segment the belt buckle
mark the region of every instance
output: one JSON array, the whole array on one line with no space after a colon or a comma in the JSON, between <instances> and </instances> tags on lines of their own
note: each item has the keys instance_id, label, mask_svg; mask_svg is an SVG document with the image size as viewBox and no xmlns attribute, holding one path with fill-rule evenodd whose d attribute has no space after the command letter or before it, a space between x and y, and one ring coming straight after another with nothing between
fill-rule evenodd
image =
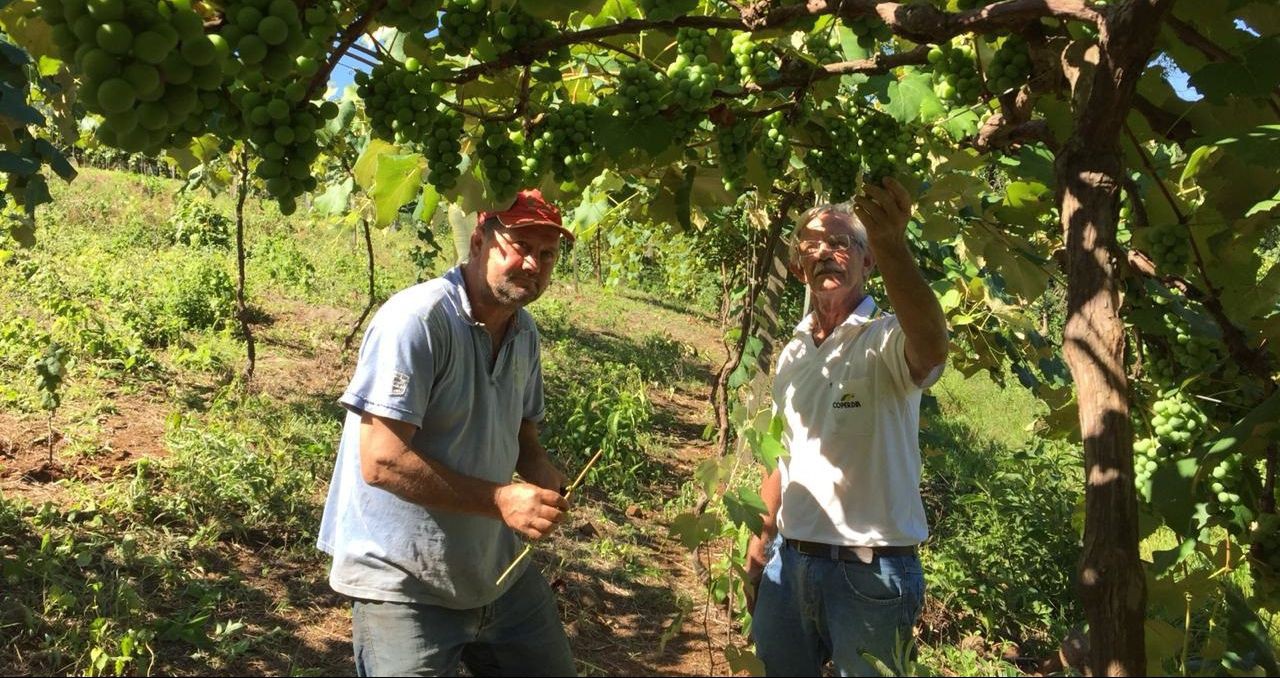
<instances>
[{"instance_id":1,"label":"belt buckle","mask_svg":"<svg viewBox=\"0 0 1280 678\"><path fill-rule=\"evenodd\" d=\"M850 548L859 561L865 564L871 564L875 556L875 552L872 547L864 546L854 546Z\"/></svg>"}]
</instances>

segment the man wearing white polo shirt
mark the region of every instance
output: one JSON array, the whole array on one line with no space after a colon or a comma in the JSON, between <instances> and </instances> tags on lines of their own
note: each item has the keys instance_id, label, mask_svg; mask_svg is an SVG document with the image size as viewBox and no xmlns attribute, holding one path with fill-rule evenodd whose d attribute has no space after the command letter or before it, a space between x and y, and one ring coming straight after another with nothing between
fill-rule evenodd
<instances>
[{"instance_id":1,"label":"man wearing white polo shirt","mask_svg":"<svg viewBox=\"0 0 1280 678\"><path fill-rule=\"evenodd\" d=\"M780 354L773 389L775 408L784 421L783 442L790 454L764 482L761 493L767 508L763 533L753 538L748 551L748 575L756 584L752 635L768 675L817 675L829 658L842 675L879 675L866 656L878 658L893 669L908 646L923 599L924 580L916 548L928 535L920 492L919 407L922 390L936 381L944 365L948 342L943 312L906 246L906 226L911 209L910 197L900 183L888 178L881 186L867 185L850 208L826 205L808 210L798 222L792 271L809 287L813 306ZM865 291L867 279L877 265L896 314L884 315Z\"/></svg>"}]
</instances>

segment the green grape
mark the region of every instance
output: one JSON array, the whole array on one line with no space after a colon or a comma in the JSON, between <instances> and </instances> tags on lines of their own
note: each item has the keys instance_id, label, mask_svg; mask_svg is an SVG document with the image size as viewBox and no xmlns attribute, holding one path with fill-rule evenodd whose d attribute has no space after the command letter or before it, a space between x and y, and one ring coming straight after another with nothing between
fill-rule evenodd
<instances>
[{"instance_id":1,"label":"green grape","mask_svg":"<svg viewBox=\"0 0 1280 678\"><path fill-rule=\"evenodd\" d=\"M557 181L566 182L580 178L594 165L596 154L593 139L595 108L586 104L570 103L549 111L538 128L538 133L533 140L533 151L549 159L553 175ZM533 177L541 164L525 164L526 173Z\"/></svg>"},{"instance_id":2,"label":"green grape","mask_svg":"<svg viewBox=\"0 0 1280 678\"><path fill-rule=\"evenodd\" d=\"M891 116L871 108L862 108L854 118L854 126L857 130L860 154L865 167L865 180L878 184L885 177L902 175L919 174L927 167L927 159L910 129L901 125Z\"/></svg>"},{"instance_id":3,"label":"green grape","mask_svg":"<svg viewBox=\"0 0 1280 678\"><path fill-rule=\"evenodd\" d=\"M388 0L386 4L377 14L378 22L384 25L394 27L406 33L415 34L424 34L437 28L439 11L441 7L441 0Z\"/></svg>"},{"instance_id":4,"label":"green grape","mask_svg":"<svg viewBox=\"0 0 1280 678\"><path fill-rule=\"evenodd\" d=\"M977 102L981 93L981 85L973 49L968 43L957 40L931 47L926 58L934 68L934 92L942 100L953 106L961 106L970 105Z\"/></svg>"},{"instance_id":5,"label":"green grape","mask_svg":"<svg viewBox=\"0 0 1280 678\"><path fill-rule=\"evenodd\" d=\"M665 101L669 96L670 89L665 75L655 69L647 62L635 62L624 67L619 75L614 107L622 113L640 118L647 118L656 115L663 106Z\"/></svg>"},{"instance_id":6,"label":"green grape","mask_svg":"<svg viewBox=\"0 0 1280 678\"><path fill-rule=\"evenodd\" d=\"M766 46L753 40L750 33L743 32L733 36L730 50L733 56L736 69L737 81L741 84L757 83L775 78L777 74L777 64L773 54Z\"/></svg>"},{"instance_id":7,"label":"green grape","mask_svg":"<svg viewBox=\"0 0 1280 678\"><path fill-rule=\"evenodd\" d=\"M834 203L848 200L856 190L858 169L860 164L858 141L854 136L852 127L841 119L832 124L827 133L826 143L820 147L809 150L805 157L805 164L826 194L826 201Z\"/></svg>"},{"instance_id":8,"label":"green grape","mask_svg":"<svg viewBox=\"0 0 1280 678\"><path fill-rule=\"evenodd\" d=\"M745 190L745 172L747 156L753 141L753 119L742 116L740 112L734 116L734 122L718 126L716 132L719 156L718 164L722 171L722 181L726 190L736 194Z\"/></svg>"},{"instance_id":9,"label":"green grape","mask_svg":"<svg viewBox=\"0 0 1280 678\"><path fill-rule=\"evenodd\" d=\"M490 198L496 203L501 203L511 200L519 189L523 175L520 157L520 148L512 138L512 132L504 123L486 122L483 127L480 143L477 151L483 172L489 188Z\"/></svg>"},{"instance_id":10,"label":"green grape","mask_svg":"<svg viewBox=\"0 0 1280 678\"><path fill-rule=\"evenodd\" d=\"M806 51L813 56L819 64L827 64L841 61L843 56L839 35L834 31L823 31L806 34L804 44Z\"/></svg>"},{"instance_id":11,"label":"green grape","mask_svg":"<svg viewBox=\"0 0 1280 678\"><path fill-rule=\"evenodd\" d=\"M719 78L720 70L718 65L710 61L708 53L711 43L711 34L699 29L681 28L677 32L677 57L668 67L666 73L672 85L672 102L677 106L686 110L701 110L706 108L710 103Z\"/></svg>"},{"instance_id":12,"label":"green grape","mask_svg":"<svg viewBox=\"0 0 1280 678\"><path fill-rule=\"evenodd\" d=\"M984 72L988 90L995 94L1001 94L1017 87L1026 82L1031 73L1030 53L1025 41L1016 36L1009 36L1002 41Z\"/></svg>"},{"instance_id":13,"label":"green grape","mask_svg":"<svg viewBox=\"0 0 1280 678\"><path fill-rule=\"evenodd\" d=\"M1174 223L1162 226L1153 226L1146 229L1145 237L1149 246L1151 255L1161 272L1167 274L1179 274L1185 270L1190 260L1190 242L1184 226Z\"/></svg>"},{"instance_id":14,"label":"green grape","mask_svg":"<svg viewBox=\"0 0 1280 678\"><path fill-rule=\"evenodd\" d=\"M514 4L509 10L493 12L489 17L489 29L494 46L500 51L506 51L533 42L550 37L556 33L555 27L549 22L534 17Z\"/></svg>"},{"instance_id":15,"label":"green grape","mask_svg":"<svg viewBox=\"0 0 1280 678\"><path fill-rule=\"evenodd\" d=\"M187 144L191 138L212 130L224 107L223 89L230 52L222 36L204 34L204 18L185 3L149 0L40 0L41 14L50 26L53 42L64 60L71 61L82 78L78 92L79 102L89 111L103 116L96 133L101 142L131 152L155 153L163 148Z\"/></svg>"},{"instance_id":16,"label":"green grape","mask_svg":"<svg viewBox=\"0 0 1280 678\"><path fill-rule=\"evenodd\" d=\"M311 165L320 153L319 141L315 133L327 116L323 106L311 101L296 101L277 85L263 84L257 90L240 90L238 103L243 114L242 128L246 136L246 143L262 160L254 170L270 197L276 198L282 213L288 215L296 209L296 198L316 188L317 182L311 171Z\"/></svg>"},{"instance_id":17,"label":"green grape","mask_svg":"<svg viewBox=\"0 0 1280 678\"><path fill-rule=\"evenodd\" d=\"M791 145L788 135L787 122L783 111L775 111L764 117L764 129L760 141L760 153L766 172L770 178L778 178L784 173L791 155Z\"/></svg>"},{"instance_id":18,"label":"green grape","mask_svg":"<svg viewBox=\"0 0 1280 678\"><path fill-rule=\"evenodd\" d=\"M487 0L444 0L440 22L440 37L447 54L466 55L475 46L485 29L488 6Z\"/></svg>"},{"instance_id":19,"label":"green grape","mask_svg":"<svg viewBox=\"0 0 1280 678\"><path fill-rule=\"evenodd\" d=\"M1244 485L1244 477L1241 465L1242 460L1240 454L1231 454L1222 458L1211 470L1209 476L1204 482L1208 485L1210 504L1215 512L1226 515L1231 515L1234 508L1242 503L1241 489Z\"/></svg>"},{"instance_id":20,"label":"green grape","mask_svg":"<svg viewBox=\"0 0 1280 678\"><path fill-rule=\"evenodd\" d=\"M1140 495L1148 502L1151 498L1151 477L1165 458L1160 454L1161 450L1158 438L1143 438L1134 441L1133 447L1134 451L1135 486Z\"/></svg>"},{"instance_id":21,"label":"green grape","mask_svg":"<svg viewBox=\"0 0 1280 678\"><path fill-rule=\"evenodd\" d=\"M864 15L856 18L849 22L849 27L856 37L858 45L864 49L875 51L877 43L889 41L893 35L891 28L876 15Z\"/></svg>"},{"instance_id":22,"label":"green grape","mask_svg":"<svg viewBox=\"0 0 1280 678\"><path fill-rule=\"evenodd\" d=\"M1182 391L1174 389L1160 392L1158 401L1153 403L1150 422L1156 437L1162 446L1178 450L1190 450L1206 432L1208 420L1205 414L1187 398Z\"/></svg>"},{"instance_id":23,"label":"green grape","mask_svg":"<svg viewBox=\"0 0 1280 678\"><path fill-rule=\"evenodd\" d=\"M454 186L460 173L461 153L460 139L463 131L463 117L454 111L446 110L434 116L423 143L425 155L428 161L429 171L427 181L441 191L450 189Z\"/></svg>"},{"instance_id":24,"label":"green grape","mask_svg":"<svg viewBox=\"0 0 1280 678\"><path fill-rule=\"evenodd\" d=\"M400 64L383 62L371 70L368 74L360 73L356 75L357 91L364 103L375 136L400 143L418 141L426 137L433 124L440 98L433 91L433 81L425 71L412 72Z\"/></svg>"}]
</instances>

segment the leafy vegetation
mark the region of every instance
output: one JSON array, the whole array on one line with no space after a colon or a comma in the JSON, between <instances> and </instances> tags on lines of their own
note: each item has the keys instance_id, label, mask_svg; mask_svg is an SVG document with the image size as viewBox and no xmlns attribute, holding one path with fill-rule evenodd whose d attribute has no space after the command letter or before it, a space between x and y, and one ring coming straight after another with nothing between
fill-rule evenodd
<instances>
[{"instance_id":1,"label":"leafy vegetation","mask_svg":"<svg viewBox=\"0 0 1280 678\"><path fill-rule=\"evenodd\" d=\"M245 289L335 300L363 291L366 308L402 284L375 267L368 226L446 221L455 240L468 212L507 201L519 185L536 186L565 206L598 283L639 279L648 288L716 305L742 322L730 333L731 357L717 378L716 428L723 449L740 440L767 465L777 455L763 417L762 379L786 291L772 284L789 212L821 200L841 200L869 182L894 173L917 195L912 242L954 328L953 368L1003 381L1011 376L1046 405L1044 438L1081 440L1085 480L1082 607L1092 634L1090 665L1141 673L1160 636L1159 621L1180 625L1206 654L1196 671L1266 665L1267 659L1239 645L1256 622L1231 616L1197 636L1186 619L1167 621L1155 595L1195 552L1241 578L1239 606L1232 590L1187 586L1198 610L1277 609L1276 15L1264 0L854 3L17 0L0 9L4 233L22 248L35 243L35 209L53 197L42 167L69 181L77 175L59 149L115 163L108 148L167 155L193 187L237 188L234 266L206 244L216 230L162 227L174 210L144 220L120 194L97 194L45 213L95 211L106 221L49 220L76 225L38 257L0 248L4 290L35 303L7 316L0 335L2 365L46 366L0 392L3 401L32 412L47 402L63 421L77 374L159 376L174 365L203 365L226 376L229 339L246 341L253 373L252 321L260 310ZM685 535L742 535L760 499L734 479L739 459L709 465L698 477L713 513L683 518ZM580 405L596 398L621 404L630 414L589 419L606 430L642 426L636 380L623 360L606 373L630 385L598 392L592 383L565 381ZM306 206L336 247L311 253L298 248L280 217ZM341 60L364 59L358 86L326 97L326 79ZM1178 543L1143 562L1142 536L1168 529ZM641 443L582 436L569 443L611 446L632 465ZM240 210L248 194L271 196L274 210ZM1034 464L1056 467L1053 445L1033 448ZM365 259L343 241L355 233L366 237ZM440 247L420 246L420 270ZM997 489L1016 492L1020 480L1004 476ZM1183 75L1201 99L1170 83ZM1152 616L1142 596L1152 572ZM1191 639L1176 660L1188 671ZM148 241L160 254L130 250Z\"/></svg>"}]
</instances>

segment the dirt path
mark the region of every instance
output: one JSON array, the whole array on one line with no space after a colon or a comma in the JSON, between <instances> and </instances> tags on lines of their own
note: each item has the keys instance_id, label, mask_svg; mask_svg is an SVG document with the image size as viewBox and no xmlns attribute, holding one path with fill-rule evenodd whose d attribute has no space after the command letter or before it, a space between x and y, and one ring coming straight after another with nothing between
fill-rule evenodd
<instances>
[{"instance_id":1,"label":"dirt path","mask_svg":"<svg viewBox=\"0 0 1280 678\"><path fill-rule=\"evenodd\" d=\"M744 643L723 609L707 604L707 595L688 551L669 535L660 509L612 505L601 492L587 488L569 522L555 538L535 551L534 561L553 585L582 675L722 675L730 673L722 652L727 643ZM350 616L345 601L326 586L326 563L320 554L282 558L278 552L226 542L219 576L236 576L253 595L225 614L249 622L257 639L226 665L185 657L165 657L165 664L183 672L230 675L284 674L354 675L350 646ZM0 491L38 504L71 502L73 493L58 480L67 479L90 487L129 472L141 457L163 458L165 419L174 408L174 392L209 390L208 385L186 384L175 388L145 387L114 399L108 411L98 417L96 448L91 454L65 455L66 442L55 436L55 463L49 466L45 419L0 413ZM255 391L287 402L334 398L344 385L351 359L336 349L351 319L331 309L300 311L279 312L260 330L259 359ZM706 379L685 379L690 386L652 393L667 473L653 490L655 507L680 494L682 483L712 450L700 436L708 420ZM706 377L719 357L712 327L670 322L672 339L688 345L690 359ZM294 339L298 336L328 337L309 345Z\"/></svg>"}]
</instances>

